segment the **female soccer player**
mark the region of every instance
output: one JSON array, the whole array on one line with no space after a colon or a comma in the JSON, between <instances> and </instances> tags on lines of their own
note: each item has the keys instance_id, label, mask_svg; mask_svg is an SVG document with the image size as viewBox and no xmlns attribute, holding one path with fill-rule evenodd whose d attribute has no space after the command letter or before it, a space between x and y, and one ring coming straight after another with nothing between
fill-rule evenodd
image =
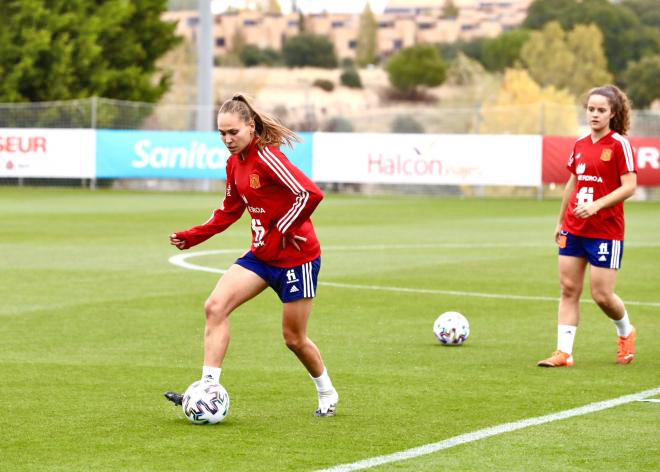
<instances>
[{"instance_id":1,"label":"female soccer player","mask_svg":"<svg viewBox=\"0 0 660 472\"><path fill-rule=\"evenodd\" d=\"M170 243L180 249L188 249L223 231L240 218L246 208L251 218L252 242L250 250L237 260L221 278L206 301L204 308L206 317L202 382L219 383L221 369L229 341L229 315L238 307L270 286L282 300L282 325L284 341L306 368L315 383L318 395L318 407L314 416L335 416L338 397L317 347L306 335L307 321L312 309L320 266L320 245L309 217L324 196L319 188L288 160L278 147L299 140L298 136L266 113L256 111L243 95L238 94L222 104L217 117L218 131L231 154L226 165L226 189L223 203L204 224L170 235ZM176 404L181 404L182 394L168 392L165 396Z\"/></svg>"},{"instance_id":2,"label":"female soccer player","mask_svg":"<svg viewBox=\"0 0 660 472\"><path fill-rule=\"evenodd\" d=\"M634 152L625 136L630 124L630 106L627 97L615 85L607 85L589 90L586 105L586 117L591 129L590 134L577 140L567 165L572 174L565 188L554 238L559 248L559 271L561 292L558 313L558 333L557 350L548 358L538 362L538 366L547 367L574 366L572 351L579 318L579 303L586 266L590 263L591 296L600 308L615 324L618 336L617 364L628 364L634 359L636 330L631 324L623 302L614 292L617 272L621 265L624 234L624 217L623 202L635 192L637 182Z\"/></svg>"}]
</instances>

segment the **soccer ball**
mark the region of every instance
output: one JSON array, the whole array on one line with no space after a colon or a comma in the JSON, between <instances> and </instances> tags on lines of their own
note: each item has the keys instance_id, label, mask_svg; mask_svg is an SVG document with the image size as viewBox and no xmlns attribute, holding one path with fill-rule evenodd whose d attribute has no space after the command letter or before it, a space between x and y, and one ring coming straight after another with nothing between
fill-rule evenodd
<instances>
[{"instance_id":1,"label":"soccer ball","mask_svg":"<svg viewBox=\"0 0 660 472\"><path fill-rule=\"evenodd\" d=\"M468 321L461 313L450 311L441 314L435 321L433 326L433 330L436 337L443 345L461 345L468 339L470 331Z\"/></svg>"},{"instance_id":2,"label":"soccer ball","mask_svg":"<svg viewBox=\"0 0 660 472\"><path fill-rule=\"evenodd\" d=\"M200 381L196 381L187 388L183 396L182 405L183 412L190 421L195 424L213 424L223 421L228 415L230 403L229 395L223 386L219 384L212 384Z\"/></svg>"}]
</instances>

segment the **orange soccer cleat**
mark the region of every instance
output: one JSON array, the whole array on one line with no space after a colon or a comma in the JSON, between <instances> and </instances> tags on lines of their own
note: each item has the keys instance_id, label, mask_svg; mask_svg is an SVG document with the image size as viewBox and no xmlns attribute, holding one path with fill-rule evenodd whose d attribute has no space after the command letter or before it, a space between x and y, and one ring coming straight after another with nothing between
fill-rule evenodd
<instances>
[{"instance_id":1,"label":"orange soccer cleat","mask_svg":"<svg viewBox=\"0 0 660 472\"><path fill-rule=\"evenodd\" d=\"M548 358L540 361L536 364L541 367L569 367L574 365L574 361L572 355L558 350L556 351Z\"/></svg>"},{"instance_id":2,"label":"orange soccer cleat","mask_svg":"<svg viewBox=\"0 0 660 472\"><path fill-rule=\"evenodd\" d=\"M618 337L618 349L616 363L619 364L629 364L634 359L635 353L635 344L636 330L633 326L632 330L627 337Z\"/></svg>"}]
</instances>

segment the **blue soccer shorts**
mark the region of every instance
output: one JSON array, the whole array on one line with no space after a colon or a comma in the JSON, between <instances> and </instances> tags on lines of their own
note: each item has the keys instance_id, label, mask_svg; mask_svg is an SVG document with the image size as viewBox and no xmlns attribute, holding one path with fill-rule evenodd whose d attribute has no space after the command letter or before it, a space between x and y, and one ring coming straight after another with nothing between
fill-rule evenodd
<instances>
[{"instance_id":1,"label":"blue soccer shorts","mask_svg":"<svg viewBox=\"0 0 660 472\"><path fill-rule=\"evenodd\" d=\"M235 263L253 272L263 278L277 294L283 303L292 302L304 298L315 298L318 277L321 262L320 257L301 265L289 268L282 268L269 265L256 258L252 252L248 253L236 260Z\"/></svg>"},{"instance_id":2,"label":"blue soccer shorts","mask_svg":"<svg viewBox=\"0 0 660 472\"><path fill-rule=\"evenodd\" d=\"M559 255L572 256L586 258L592 266L614 269L620 269L623 252L623 241L594 238L589 238L577 236L562 230L559 239Z\"/></svg>"}]
</instances>

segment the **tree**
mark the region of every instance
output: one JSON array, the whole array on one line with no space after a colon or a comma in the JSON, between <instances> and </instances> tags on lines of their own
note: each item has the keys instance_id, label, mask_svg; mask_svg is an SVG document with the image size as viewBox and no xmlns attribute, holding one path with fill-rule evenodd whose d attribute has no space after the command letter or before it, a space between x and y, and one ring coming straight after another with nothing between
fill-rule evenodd
<instances>
[{"instance_id":1,"label":"tree","mask_svg":"<svg viewBox=\"0 0 660 472\"><path fill-rule=\"evenodd\" d=\"M156 68L156 61L181 40L174 35L175 25L160 21L160 15L166 8L166 0L142 0L131 2L115 0L79 1L53 0L4 0L3 5L3 25L0 29L0 100L13 102L62 100L96 96L127 100L155 102L168 90L170 76Z\"/></svg>"},{"instance_id":2,"label":"tree","mask_svg":"<svg viewBox=\"0 0 660 472\"><path fill-rule=\"evenodd\" d=\"M374 15L370 8L369 2L367 2L363 11L360 17L359 31L357 40L356 61L361 66L372 64L376 61L376 40L378 25Z\"/></svg>"},{"instance_id":3,"label":"tree","mask_svg":"<svg viewBox=\"0 0 660 472\"><path fill-rule=\"evenodd\" d=\"M575 97L563 90L557 90L554 86L542 87L536 83L525 70L517 69L506 69L503 80L494 100L483 105L481 111L482 122L480 128L481 133L546 134L573 135L578 132L578 109L575 105Z\"/></svg>"},{"instance_id":4,"label":"tree","mask_svg":"<svg viewBox=\"0 0 660 472\"><path fill-rule=\"evenodd\" d=\"M589 25L578 25L571 31L567 35L567 43L568 47L573 53L575 57L577 67L576 71L572 74L567 82L569 90L577 95L581 94L593 87L612 82L613 76L608 72L607 65L607 60L603 48L603 36L601 32L595 24Z\"/></svg>"},{"instance_id":5,"label":"tree","mask_svg":"<svg viewBox=\"0 0 660 472\"><path fill-rule=\"evenodd\" d=\"M507 68L513 67L520 56L520 52L524 43L529 40L531 32L526 29L517 29L504 32L491 39L485 39L481 45L481 52L480 56L484 67L490 71L502 71Z\"/></svg>"},{"instance_id":6,"label":"tree","mask_svg":"<svg viewBox=\"0 0 660 472\"><path fill-rule=\"evenodd\" d=\"M626 91L634 107L646 108L650 106L653 101L660 99L660 55L645 56L640 61L629 63L624 75L626 87Z\"/></svg>"},{"instance_id":7,"label":"tree","mask_svg":"<svg viewBox=\"0 0 660 472\"><path fill-rule=\"evenodd\" d=\"M579 24L570 33L566 34L558 22L550 22L544 26L543 30L532 32L529 40L523 45L520 55L521 62L527 69L531 77L542 86L553 86L559 89L565 88L574 94L579 94L594 86L612 81L612 77L607 71L607 63L602 46L602 35L595 25L584 26Z\"/></svg>"},{"instance_id":8,"label":"tree","mask_svg":"<svg viewBox=\"0 0 660 472\"><path fill-rule=\"evenodd\" d=\"M436 47L429 45L419 45L402 49L390 58L385 67L388 73L389 79L393 87L400 91L407 93L414 93L419 86L436 86L442 84L446 77L446 65L439 53Z\"/></svg>"},{"instance_id":9,"label":"tree","mask_svg":"<svg viewBox=\"0 0 660 472\"><path fill-rule=\"evenodd\" d=\"M269 13L274 14L281 14L282 12L279 2L276 0L269 0L268 2L266 11Z\"/></svg>"},{"instance_id":10,"label":"tree","mask_svg":"<svg viewBox=\"0 0 660 472\"><path fill-rule=\"evenodd\" d=\"M478 78L483 76L485 72L484 67L476 60L471 58L460 52L459 52L457 57L451 63L448 71L447 78L448 82L454 85L462 86L474 84Z\"/></svg>"},{"instance_id":11,"label":"tree","mask_svg":"<svg viewBox=\"0 0 660 472\"><path fill-rule=\"evenodd\" d=\"M485 38L477 38L469 41L460 40L450 43L439 43L436 45L442 57L445 61L450 61L456 58L459 52L460 52L472 58L477 60L483 64L482 56L483 50L483 43L485 42Z\"/></svg>"},{"instance_id":12,"label":"tree","mask_svg":"<svg viewBox=\"0 0 660 472\"><path fill-rule=\"evenodd\" d=\"M442 8L442 18L456 18L459 14L459 10L453 2L452 0L445 0L445 2Z\"/></svg>"},{"instance_id":13,"label":"tree","mask_svg":"<svg viewBox=\"0 0 660 472\"><path fill-rule=\"evenodd\" d=\"M634 12L641 22L644 25L655 28L660 28L660 7L659 9L657 0L623 0L622 5Z\"/></svg>"},{"instance_id":14,"label":"tree","mask_svg":"<svg viewBox=\"0 0 660 472\"><path fill-rule=\"evenodd\" d=\"M652 19L657 15L657 1L649 0L639 8L639 15L632 9L624 5L613 3L606 0L535 0L530 4L523 27L534 29L540 29L549 22L558 21L566 31L578 24L596 24L604 35L604 46L610 72L617 76L621 74L630 60L635 61L652 52L660 50L660 31L656 28L644 27L645 22L639 19L649 14ZM649 9L645 11L647 5Z\"/></svg>"},{"instance_id":15,"label":"tree","mask_svg":"<svg viewBox=\"0 0 660 472\"><path fill-rule=\"evenodd\" d=\"M544 26L543 31L534 31L527 42L523 45L520 55L521 61L528 71L532 79L542 86L553 85L558 88L566 88L569 76L575 73L576 67L575 56L569 48L565 39L565 33L558 22L551 22Z\"/></svg>"},{"instance_id":16,"label":"tree","mask_svg":"<svg viewBox=\"0 0 660 472\"><path fill-rule=\"evenodd\" d=\"M324 36L307 33L301 33L287 40L284 45L282 52L286 65L290 67L298 67L309 66L327 68L333 68L337 66L337 59L334 50L334 45L329 39Z\"/></svg>"}]
</instances>

